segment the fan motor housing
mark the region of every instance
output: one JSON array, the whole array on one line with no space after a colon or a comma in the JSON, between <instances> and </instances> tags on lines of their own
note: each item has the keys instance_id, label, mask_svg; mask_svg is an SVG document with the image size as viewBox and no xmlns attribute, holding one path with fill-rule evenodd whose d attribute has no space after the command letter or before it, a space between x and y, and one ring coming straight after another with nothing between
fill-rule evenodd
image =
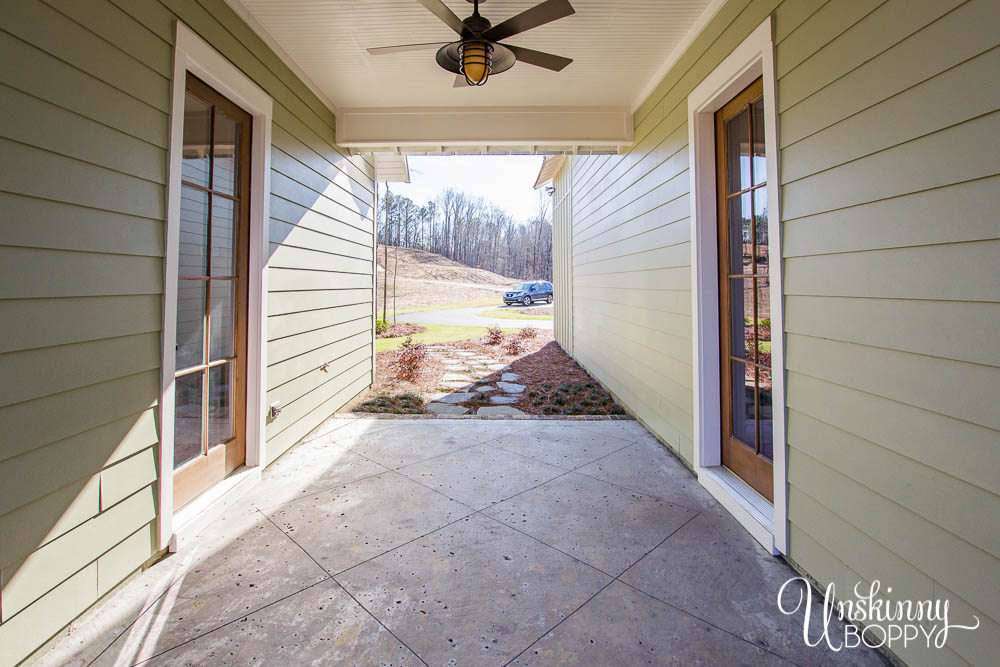
<instances>
[{"instance_id":1,"label":"fan motor housing","mask_svg":"<svg viewBox=\"0 0 1000 667\"><path fill-rule=\"evenodd\" d=\"M463 40L469 42L486 42L493 48L491 61L490 76L498 74L508 70L517 62L513 52L500 44L479 39ZM461 74L461 64L460 47L463 41L457 41L446 45L437 51L436 58L437 63L444 69L457 74Z\"/></svg>"}]
</instances>

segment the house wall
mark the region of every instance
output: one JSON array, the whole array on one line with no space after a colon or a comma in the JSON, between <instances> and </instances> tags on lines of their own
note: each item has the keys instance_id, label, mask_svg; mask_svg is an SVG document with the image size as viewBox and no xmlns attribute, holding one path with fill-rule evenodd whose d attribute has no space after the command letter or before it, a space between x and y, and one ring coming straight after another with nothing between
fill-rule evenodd
<instances>
[{"instance_id":1,"label":"house wall","mask_svg":"<svg viewBox=\"0 0 1000 667\"><path fill-rule=\"evenodd\" d=\"M267 426L266 460L274 459L371 382L371 305L373 168L365 159L348 157L334 145L334 116L222 1L24 0L4 4L0 25L0 405L0 665L21 660L155 554L159 374L169 119L175 21L183 21L266 91L274 100L272 147L267 391L268 403L281 400L285 410Z\"/></svg>"},{"instance_id":2,"label":"house wall","mask_svg":"<svg viewBox=\"0 0 1000 667\"><path fill-rule=\"evenodd\" d=\"M1000 415L995 403L1000 383L1000 340L992 333L1000 319L1000 224L996 213L1000 188L1000 31L1000 5L989 0L730 0L634 114L636 143L623 155L576 157L557 182L556 198L571 193L571 264L555 271L573 274L573 354L685 460L693 461L692 314L687 94L770 14L774 23L781 178L787 394L789 557L822 585L832 582L846 595L858 581L893 585L892 599L950 598L953 623L968 623L977 614L983 626L975 632L953 631L944 650L894 647L898 655L914 664L993 664L1000 646Z\"/></svg>"},{"instance_id":3,"label":"house wall","mask_svg":"<svg viewBox=\"0 0 1000 667\"><path fill-rule=\"evenodd\" d=\"M572 212L571 208L572 198L569 186L572 181L572 161L565 163L553 182L557 192L553 196L553 240L552 245L553 261L554 321L554 338L568 354L573 354L573 308L574 304L572 270Z\"/></svg>"}]
</instances>

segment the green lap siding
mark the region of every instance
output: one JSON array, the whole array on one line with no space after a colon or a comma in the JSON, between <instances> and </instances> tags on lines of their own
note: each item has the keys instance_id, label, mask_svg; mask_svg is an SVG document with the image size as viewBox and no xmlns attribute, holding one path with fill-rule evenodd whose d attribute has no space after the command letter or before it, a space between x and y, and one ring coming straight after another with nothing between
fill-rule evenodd
<instances>
[{"instance_id":1,"label":"green lap siding","mask_svg":"<svg viewBox=\"0 0 1000 667\"><path fill-rule=\"evenodd\" d=\"M157 555L159 408L167 172L175 24L182 20L273 98L269 240L270 292L265 297L268 364L267 402L280 400L286 409L267 426L266 458L270 462L371 383L371 305L374 185L372 164L334 146L334 113L310 91L224 2L204 0L25 0L5 4L0 21L0 349L0 616L0 665L16 664L38 649L84 610Z\"/></svg>"},{"instance_id":2,"label":"green lap siding","mask_svg":"<svg viewBox=\"0 0 1000 667\"><path fill-rule=\"evenodd\" d=\"M687 96L768 15L774 27L782 204L790 558L823 585L833 581L842 592L874 579L893 584L900 598L951 597L952 622L967 623L975 613L984 625L977 632L952 632L946 651L899 649L899 656L915 664L991 663L1000 649L1000 531L1000 424L995 400L1000 388L1000 345L994 331L1000 318L1000 93L995 81L1000 68L1000 6L988 0L729 0L634 114L636 143L618 156L573 156L556 178L555 240L555 274L572 281L559 341L572 341L572 353L684 459L693 460L690 219Z\"/></svg>"}]
</instances>

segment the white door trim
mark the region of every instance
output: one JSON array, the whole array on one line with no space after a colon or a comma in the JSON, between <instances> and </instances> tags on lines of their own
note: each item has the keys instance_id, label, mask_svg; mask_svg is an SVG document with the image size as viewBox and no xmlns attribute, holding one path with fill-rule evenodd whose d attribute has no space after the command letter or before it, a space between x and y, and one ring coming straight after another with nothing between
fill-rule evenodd
<instances>
[{"instance_id":1,"label":"white door trim","mask_svg":"<svg viewBox=\"0 0 1000 667\"><path fill-rule=\"evenodd\" d=\"M773 553L787 553L787 509L785 419L785 391L779 166L774 55L771 20L769 16L714 70L688 96L688 118L691 191L693 335L694 373L694 465L700 481ZM714 113L756 79L763 76L767 181L768 229L771 257L780 259L769 263L772 331L774 472L773 527L759 520L759 513L743 510L749 505L735 484L719 483L720 478L712 470L721 465L720 362L718 296L718 264L715 129Z\"/></svg>"},{"instance_id":2,"label":"white door trim","mask_svg":"<svg viewBox=\"0 0 1000 667\"><path fill-rule=\"evenodd\" d=\"M168 547L175 532L175 516L173 504L174 386L176 332L176 302L179 242L181 173L186 72L192 73L252 115L249 281L247 355L246 468L265 466L264 434L265 428L266 347L265 343L270 176L270 150L272 99L263 90L187 26L178 21L176 27L168 161L167 209L161 366L158 545L160 549Z\"/></svg>"}]
</instances>

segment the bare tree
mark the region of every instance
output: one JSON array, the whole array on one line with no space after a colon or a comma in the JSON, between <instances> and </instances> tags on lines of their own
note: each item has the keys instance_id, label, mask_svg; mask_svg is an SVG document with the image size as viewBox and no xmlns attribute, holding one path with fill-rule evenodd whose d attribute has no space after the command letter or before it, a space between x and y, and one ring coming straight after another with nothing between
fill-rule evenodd
<instances>
[{"instance_id":1,"label":"bare tree","mask_svg":"<svg viewBox=\"0 0 1000 667\"><path fill-rule=\"evenodd\" d=\"M482 268L517 279L552 279L552 229L549 197L541 192L537 212L529 222L517 222L504 208L450 188L442 191L435 200L421 207L408 198L391 193L387 188L384 199L380 203L380 223L378 241L384 244L383 319L387 316L388 282L388 246L425 249L476 268ZM392 287L395 293L395 267ZM394 264L398 266L398 254Z\"/></svg>"}]
</instances>

